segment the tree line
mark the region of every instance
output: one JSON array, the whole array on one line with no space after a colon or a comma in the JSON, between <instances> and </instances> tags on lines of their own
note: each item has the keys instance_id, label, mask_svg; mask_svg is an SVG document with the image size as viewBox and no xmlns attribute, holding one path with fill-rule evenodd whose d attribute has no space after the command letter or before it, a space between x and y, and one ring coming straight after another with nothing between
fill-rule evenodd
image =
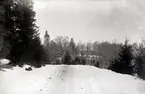
<instances>
[{"instance_id":1,"label":"tree line","mask_svg":"<svg viewBox=\"0 0 145 94\"><path fill-rule=\"evenodd\" d=\"M19 65L28 64L36 66L40 66L42 62L48 61L45 57L45 51L43 45L42 46L39 36L39 32L38 34L39 29L37 25L36 26L35 12L33 9L33 4L32 0L8 0L4 1L4 0L1 2L6 2L2 5L4 6L5 14L5 28L4 39L7 43L7 46L4 47L8 49L2 53L5 53L7 50L8 52L9 53L2 57L9 59L13 62L10 63L14 65Z\"/></svg>"},{"instance_id":2,"label":"tree line","mask_svg":"<svg viewBox=\"0 0 145 94\"><path fill-rule=\"evenodd\" d=\"M145 62L144 58L145 54L145 41L141 41L143 42L139 44L136 43L132 44L130 44L128 39L125 40L124 43L110 42L106 41L102 42L97 42L97 41L92 43L92 42L85 43L79 42L80 43L75 43L73 38L69 39L68 37L58 36L53 40L49 41L46 47L45 48L49 54L49 57L51 61L51 64L68 64L74 65L78 64L85 65L89 65L96 66L96 67L109 69L116 72L124 74L135 75L137 75L142 78L145 79Z\"/></svg>"},{"instance_id":3,"label":"tree line","mask_svg":"<svg viewBox=\"0 0 145 94\"><path fill-rule=\"evenodd\" d=\"M119 46L119 44L115 43L111 43L106 41L104 42L97 42L97 41L93 43L92 42L84 43L81 42L75 43L74 39L72 38L67 37L63 36L59 36L54 39L48 42L47 43L45 47L49 55L49 57L52 63L56 63L55 60L60 58L63 59L63 57L65 54L66 52L68 55L68 51L71 56L72 60L73 60L77 59L76 60L80 59L84 61L90 65L93 62L95 63L96 61L96 63L100 61L100 62L104 60L104 62L110 61L118 52ZM88 58L89 59L92 61L92 62L89 62ZM88 61L86 61L84 60L88 60Z\"/></svg>"}]
</instances>

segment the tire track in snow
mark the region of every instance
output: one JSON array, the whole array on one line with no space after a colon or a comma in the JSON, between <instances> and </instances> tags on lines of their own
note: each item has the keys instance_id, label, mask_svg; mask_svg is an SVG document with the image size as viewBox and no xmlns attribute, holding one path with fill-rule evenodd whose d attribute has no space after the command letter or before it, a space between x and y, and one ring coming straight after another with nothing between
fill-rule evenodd
<instances>
[{"instance_id":1,"label":"tire track in snow","mask_svg":"<svg viewBox=\"0 0 145 94\"><path fill-rule=\"evenodd\" d=\"M62 65L64 66L59 66L55 68L57 69L53 71L55 72L51 75L51 79L47 78L46 80L46 84L44 86L41 90L39 94L60 94L58 93L64 94L68 94L69 91L69 94L77 94L75 93L79 94L76 92L80 92L80 94L102 94L102 93L98 84L97 80L95 79L91 76L89 76L85 79L82 78L82 77L78 79L75 75L77 74L76 71L77 73L76 69L71 67L72 66L66 65ZM71 78L70 76L71 74Z\"/></svg>"},{"instance_id":2,"label":"tire track in snow","mask_svg":"<svg viewBox=\"0 0 145 94\"><path fill-rule=\"evenodd\" d=\"M49 81L53 79L51 78L54 77L58 72L58 68L56 66L56 68L52 74L48 77L47 77L45 82L47 83L42 87L38 93L39 94L45 94L43 92L47 90L49 88L46 86L51 86L52 85L52 81Z\"/></svg>"},{"instance_id":3,"label":"tire track in snow","mask_svg":"<svg viewBox=\"0 0 145 94\"><path fill-rule=\"evenodd\" d=\"M51 79L47 78L46 80L46 84L44 86L41 90L39 94L60 94L58 93L65 94L80 94L78 93L83 94L104 94L101 92L101 88L99 87L98 80L97 80L95 76L95 78L91 76L79 76L82 74L77 75L78 70L75 68L70 67L72 66L66 65L62 65L64 66L59 66L55 69L53 74L51 75ZM85 79L82 77L86 77Z\"/></svg>"},{"instance_id":4,"label":"tire track in snow","mask_svg":"<svg viewBox=\"0 0 145 94\"><path fill-rule=\"evenodd\" d=\"M63 84L66 79L67 75L69 72L70 66L66 65L62 65L64 66L60 66L56 67L56 69L52 75L46 79L46 83L42 89L39 90L41 91L37 94L46 94L44 93L48 94L49 93L47 92L52 90L52 92L54 88L55 89L57 85L58 85L62 85L63 87ZM57 84L56 86L55 83Z\"/></svg>"},{"instance_id":5,"label":"tire track in snow","mask_svg":"<svg viewBox=\"0 0 145 94\"><path fill-rule=\"evenodd\" d=\"M58 70L58 74L56 74L56 76L58 79L65 80L65 77L66 79L68 72L69 74L69 68L70 68L67 64L67 67L65 64L64 66L60 66L62 67Z\"/></svg>"}]
</instances>

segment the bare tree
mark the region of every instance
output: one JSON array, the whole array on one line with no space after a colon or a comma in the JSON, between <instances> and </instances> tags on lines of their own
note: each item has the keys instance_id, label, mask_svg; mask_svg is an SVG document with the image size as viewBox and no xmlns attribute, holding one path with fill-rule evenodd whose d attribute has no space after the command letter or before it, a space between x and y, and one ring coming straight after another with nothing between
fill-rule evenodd
<instances>
[{"instance_id":1,"label":"bare tree","mask_svg":"<svg viewBox=\"0 0 145 94\"><path fill-rule=\"evenodd\" d=\"M69 37L63 36L57 36L54 40L57 45L58 45L59 50L63 55L64 51L66 51L69 44Z\"/></svg>"}]
</instances>

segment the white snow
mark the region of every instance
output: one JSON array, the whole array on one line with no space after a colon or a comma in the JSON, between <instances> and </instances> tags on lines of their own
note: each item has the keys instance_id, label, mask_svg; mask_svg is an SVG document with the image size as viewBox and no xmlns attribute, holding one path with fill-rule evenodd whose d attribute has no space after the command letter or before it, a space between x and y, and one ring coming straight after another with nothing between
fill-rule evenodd
<instances>
[{"instance_id":1,"label":"white snow","mask_svg":"<svg viewBox=\"0 0 145 94\"><path fill-rule=\"evenodd\" d=\"M6 70L6 72L0 71L0 94L145 94L145 81L143 80L137 79L134 77L127 75L119 74L108 70L96 68L91 66L75 65L76 66L70 65L47 65L47 66L37 69L31 68L34 70L30 71L25 71L25 68L14 67L13 70L4 69Z\"/></svg>"},{"instance_id":2,"label":"white snow","mask_svg":"<svg viewBox=\"0 0 145 94\"><path fill-rule=\"evenodd\" d=\"M0 59L0 65L5 65L10 63L10 60L3 58L4 59Z\"/></svg>"}]
</instances>

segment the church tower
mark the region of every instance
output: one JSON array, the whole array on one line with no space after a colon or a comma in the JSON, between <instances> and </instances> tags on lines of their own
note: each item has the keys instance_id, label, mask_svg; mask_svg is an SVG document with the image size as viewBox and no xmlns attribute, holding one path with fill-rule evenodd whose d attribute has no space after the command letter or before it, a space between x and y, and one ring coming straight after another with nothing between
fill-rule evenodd
<instances>
[{"instance_id":1,"label":"church tower","mask_svg":"<svg viewBox=\"0 0 145 94\"><path fill-rule=\"evenodd\" d=\"M47 29L44 36L44 44L45 48L49 43L50 39L49 33L48 35Z\"/></svg>"}]
</instances>

